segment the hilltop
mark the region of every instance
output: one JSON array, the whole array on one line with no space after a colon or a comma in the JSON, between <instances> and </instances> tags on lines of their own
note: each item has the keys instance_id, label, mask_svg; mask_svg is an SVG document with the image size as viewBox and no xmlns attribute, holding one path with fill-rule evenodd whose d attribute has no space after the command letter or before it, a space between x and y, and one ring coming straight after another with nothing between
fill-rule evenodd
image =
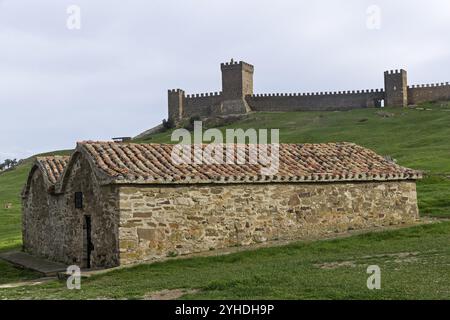
<instances>
[{"instance_id":1,"label":"hilltop","mask_svg":"<svg viewBox=\"0 0 450 320\"><path fill-rule=\"evenodd\" d=\"M14 169L0 173L0 251L9 248L14 247L21 244L21 208L20 193L26 181L29 171L34 160L37 156L70 154L70 150L60 150L41 154L25 159ZM11 204L12 208L6 209L5 204Z\"/></svg>"}]
</instances>

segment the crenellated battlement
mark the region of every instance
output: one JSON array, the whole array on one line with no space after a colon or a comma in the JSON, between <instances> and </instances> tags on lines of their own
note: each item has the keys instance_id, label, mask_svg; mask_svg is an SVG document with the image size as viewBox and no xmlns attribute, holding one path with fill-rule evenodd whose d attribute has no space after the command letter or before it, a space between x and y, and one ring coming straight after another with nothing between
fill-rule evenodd
<instances>
[{"instance_id":1,"label":"crenellated battlement","mask_svg":"<svg viewBox=\"0 0 450 320\"><path fill-rule=\"evenodd\" d=\"M241 61L236 61L232 60L229 62L221 63L221 69L222 71L228 69L240 69L238 68L246 69L250 71L252 71L254 70L254 66L248 63Z\"/></svg>"},{"instance_id":2,"label":"crenellated battlement","mask_svg":"<svg viewBox=\"0 0 450 320\"><path fill-rule=\"evenodd\" d=\"M384 72L384 89L375 89L284 93L253 93L253 80L254 66L243 61L234 61L232 58L230 62L220 63L222 74L222 91L191 94L187 94L181 89L168 89L169 107L169 117L176 121L196 115L201 117L212 116L216 114L240 114L252 111L301 111L312 110L319 111L346 110L358 108L380 107L384 105L394 107L400 107L427 101L450 100L450 82L441 83L423 84L408 86L407 81L407 71L403 69L388 70Z\"/></svg>"},{"instance_id":3,"label":"crenellated battlement","mask_svg":"<svg viewBox=\"0 0 450 320\"><path fill-rule=\"evenodd\" d=\"M233 61L233 60L230 62L221 63L221 67L232 66L239 65L243 64L243 61Z\"/></svg>"},{"instance_id":4,"label":"crenellated battlement","mask_svg":"<svg viewBox=\"0 0 450 320\"><path fill-rule=\"evenodd\" d=\"M193 94L188 94L186 95L186 99L191 99L207 97L220 97L222 94L222 92L211 92L207 93Z\"/></svg>"},{"instance_id":5,"label":"crenellated battlement","mask_svg":"<svg viewBox=\"0 0 450 320\"><path fill-rule=\"evenodd\" d=\"M408 86L408 89L421 88L428 88L439 87L443 87L450 86L450 83L448 82L444 82L440 83L424 84L422 84Z\"/></svg>"},{"instance_id":6,"label":"crenellated battlement","mask_svg":"<svg viewBox=\"0 0 450 320\"><path fill-rule=\"evenodd\" d=\"M404 69L398 69L394 70L389 70L384 72L385 75L393 75L400 74L406 72Z\"/></svg>"},{"instance_id":7,"label":"crenellated battlement","mask_svg":"<svg viewBox=\"0 0 450 320\"><path fill-rule=\"evenodd\" d=\"M248 95L249 97L254 98L280 97L293 97L316 96L335 96L346 95L361 94L380 93L384 93L384 89L368 89L364 90L357 90L339 91L327 92L329 91L323 92L317 92L295 93L270 93L258 94Z\"/></svg>"},{"instance_id":8,"label":"crenellated battlement","mask_svg":"<svg viewBox=\"0 0 450 320\"><path fill-rule=\"evenodd\" d=\"M416 85L408 86L407 90L408 92L408 104L418 104L423 102L436 101L443 101L450 100L450 82L441 83L421 84Z\"/></svg>"},{"instance_id":9,"label":"crenellated battlement","mask_svg":"<svg viewBox=\"0 0 450 320\"><path fill-rule=\"evenodd\" d=\"M171 93L184 93L184 90L180 89L169 89L168 91L169 95Z\"/></svg>"}]
</instances>

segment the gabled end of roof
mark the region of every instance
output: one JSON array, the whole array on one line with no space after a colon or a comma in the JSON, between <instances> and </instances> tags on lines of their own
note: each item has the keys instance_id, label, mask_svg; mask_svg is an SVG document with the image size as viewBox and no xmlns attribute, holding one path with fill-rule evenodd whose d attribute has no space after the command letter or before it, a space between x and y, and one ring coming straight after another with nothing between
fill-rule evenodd
<instances>
[{"instance_id":1,"label":"gabled end of roof","mask_svg":"<svg viewBox=\"0 0 450 320\"><path fill-rule=\"evenodd\" d=\"M36 170L40 170L43 176L45 185L48 192L54 192L55 186L65 169L69 161L70 157L68 156L38 156L34 161L33 165L28 176L26 184L23 189L21 194L23 198L28 194L30 187L31 179L33 175Z\"/></svg>"}]
</instances>

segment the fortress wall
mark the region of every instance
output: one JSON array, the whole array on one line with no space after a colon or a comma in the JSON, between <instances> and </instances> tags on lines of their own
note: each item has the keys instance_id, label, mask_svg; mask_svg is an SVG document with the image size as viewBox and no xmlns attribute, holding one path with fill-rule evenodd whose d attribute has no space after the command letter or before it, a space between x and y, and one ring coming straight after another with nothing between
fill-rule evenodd
<instances>
[{"instance_id":1,"label":"fortress wall","mask_svg":"<svg viewBox=\"0 0 450 320\"><path fill-rule=\"evenodd\" d=\"M186 95L182 89L169 90L168 99L168 113L170 118L176 121L193 116L208 117L216 115L241 114L251 111L281 112L298 111L323 111L344 110L375 107L381 107L383 100L386 107L405 107L409 104L416 104L429 101L450 100L450 83L446 83L411 86L407 86L407 71L403 69L397 70L391 70L384 72L384 89L351 91L304 93L253 94L253 78L254 66L241 61L237 62L232 59L230 63L221 63L222 79L222 92Z\"/></svg>"},{"instance_id":2,"label":"fortress wall","mask_svg":"<svg viewBox=\"0 0 450 320\"><path fill-rule=\"evenodd\" d=\"M425 102L445 100L450 100L450 86L449 82L444 83L418 85L408 86L408 104L417 104Z\"/></svg>"},{"instance_id":3,"label":"fortress wall","mask_svg":"<svg viewBox=\"0 0 450 320\"><path fill-rule=\"evenodd\" d=\"M222 100L222 92L216 92L214 93L210 93L186 95L184 100L183 111L183 117L186 118L196 115L203 117L204 116L209 116L215 111L214 108L219 108L220 104Z\"/></svg>"},{"instance_id":4,"label":"fortress wall","mask_svg":"<svg viewBox=\"0 0 450 320\"><path fill-rule=\"evenodd\" d=\"M386 97L383 89L376 90L349 91L337 92L305 93L303 94L258 94L245 97L252 111L319 111L342 110L361 108L375 107L378 103Z\"/></svg>"}]
</instances>

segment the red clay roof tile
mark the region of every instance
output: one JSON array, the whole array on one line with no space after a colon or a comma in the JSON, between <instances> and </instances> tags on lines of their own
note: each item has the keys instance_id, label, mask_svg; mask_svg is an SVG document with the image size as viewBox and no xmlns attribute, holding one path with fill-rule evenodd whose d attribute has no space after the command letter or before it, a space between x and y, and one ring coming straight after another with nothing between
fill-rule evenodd
<instances>
[{"instance_id":1,"label":"red clay roof tile","mask_svg":"<svg viewBox=\"0 0 450 320\"><path fill-rule=\"evenodd\" d=\"M47 156L45 157L37 157L36 162L44 171L44 173L48 179L51 184L55 184L58 180L62 174L69 161L70 157L68 156Z\"/></svg>"}]
</instances>

